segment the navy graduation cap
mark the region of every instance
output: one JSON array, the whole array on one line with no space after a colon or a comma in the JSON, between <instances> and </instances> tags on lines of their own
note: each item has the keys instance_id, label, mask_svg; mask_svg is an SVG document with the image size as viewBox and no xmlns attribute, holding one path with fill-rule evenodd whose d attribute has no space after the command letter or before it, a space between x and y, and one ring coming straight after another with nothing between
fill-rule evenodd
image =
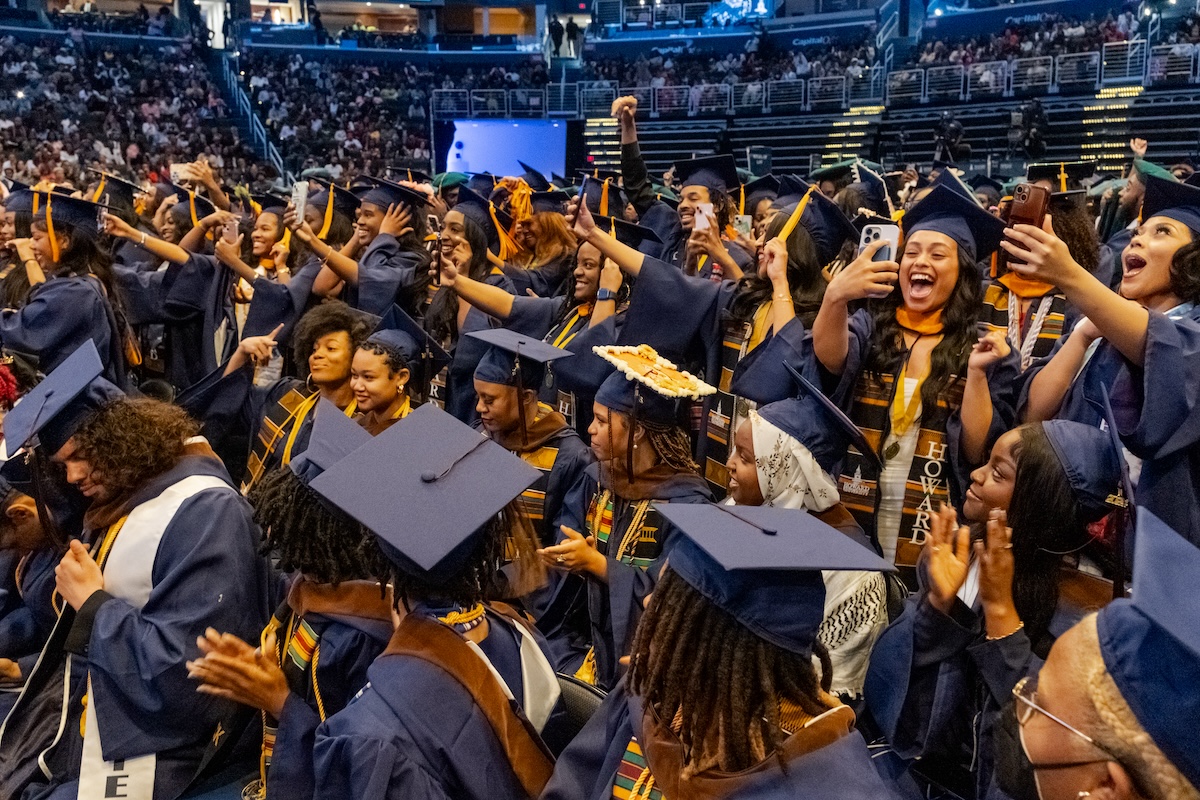
<instances>
[{"instance_id":1,"label":"navy graduation cap","mask_svg":"<svg viewBox=\"0 0 1200 800\"><path fill-rule=\"evenodd\" d=\"M890 219L895 210L886 184L882 177L863 163L859 162L854 165L852 169L854 181L850 186L856 189L864 196L867 208L880 216Z\"/></svg>"},{"instance_id":2,"label":"navy graduation cap","mask_svg":"<svg viewBox=\"0 0 1200 800\"><path fill-rule=\"evenodd\" d=\"M1043 429L1053 448L1075 494L1084 515L1088 521L1099 520L1119 506L1115 500L1121 487L1121 457L1119 449L1114 449L1112 438L1108 433L1096 427L1068 420L1055 419L1042 422Z\"/></svg>"},{"instance_id":3,"label":"navy graduation cap","mask_svg":"<svg viewBox=\"0 0 1200 800\"><path fill-rule=\"evenodd\" d=\"M1200 786L1200 710L1200 596L1195 591L1196 576L1200 574L1200 550L1143 507L1137 513L1132 597L1115 599L1097 614L1097 627L1100 651L1108 672L1140 724L1163 753L1193 786Z\"/></svg>"},{"instance_id":4,"label":"navy graduation cap","mask_svg":"<svg viewBox=\"0 0 1200 800\"><path fill-rule=\"evenodd\" d=\"M1195 234L1200 234L1200 188L1151 176L1144 178L1146 187L1142 207L1141 219L1145 220L1155 216L1163 216L1181 223L1188 227Z\"/></svg>"},{"instance_id":5,"label":"navy graduation cap","mask_svg":"<svg viewBox=\"0 0 1200 800\"><path fill-rule=\"evenodd\" d=\"M290 198L285 197L272 193L251 194L251 199L257 207L256 214L260 214L269 211L272 213L282 213L286 208L290 202Z\"/></svg>"},{"instance_id":6,"label":"navy graduation cap","mask_svg":"<svg viewBox=\"0 0 1200 800\"><path fill-rule=\"evenodd\" d=\"M982 187L987 187L1002 195L1004 186L1003 182L982 174L974 174L965 183L974 190L978 190Z\"/></svg>"},{"instance_id":7,"label":"navy graduation cap","mask_svg":"<svg viewBox=\"0 0 1200 800\"><path fill-rule=\"evenodd\" d=\"M948 236L955 241L971 261L977 262L987 258L999 247L1005 226L1003 222L980 207L973 197L969 199L942 184L932 188L928 194L906 212L903 220L906 238L921 230L932 230Z\"/></svg>"},{"instance_id":8,"label":"navy graduation cap","mask_svg":"<svg viewBox=\"0 0 1200 800\"><path fill-rule=\"evenodd\" d=\"M353 190L358 197L360 203L369 203L385 210L391 205L406 204L416 213L427 203L427 196L413 189L378 178L370 178L371 183L370 187L364 186Z\"/></svg>"},{"instance_id":9,"label":"navy graduation cap","mask_svg":"<svg viewBox=\"0 0 1200 800\"><path fill-rule=\"evenodd\" d=\"M518 163L524 172L521 176L534 192L546 192L551 190L551 184L541 172L522 161L518 160Z\"/></svg>"},{"instance_id":10,"label":"navy graduation cap","mask_svg":"<svg viewBox=\"0 0 1200 800\"><path fill-rule=\"evenodd\" d=\"M317 178L312 179L320 188L310 194L309 203L321 209L327 215L331 203L333 210L352 220L354 219L360 204L360 199L356 194L331 182Z\"/></svg>"},{"instance_id":11,"label":"navy graduation cap","mask_svg":"<svg viewBox=\"0 0 1200 800\"><path fill-rule=\"evenodd\" d=\"M469 558L485 524L540 477L537 469L432 404L425 404L332 466L310 483L312 489L376 534L383 552L398 569L420 580L441 584L454 575Z\"/></svg>"},{"instance_id":12,"label":"navy graduation cap","mask_svg":"<svg viewBox=\"0 0 1200 800\"><path fill-rule=\"evenodd\" d=\"M36 218L45 220L51 237L51 249L57 251L57 242L53 235L55 225L69 225L75 233L90 239L95 239L99 236L101 223L101 213L109 209L105 206L83 199L57 193L34 190L32 194L32 212Z\"/></svg>"},{"instance_id":13,"label":"navy graduation cap","mask_svg":"<svg viewBox=\"0 0 1200 800\"><path fill-rule=\"evenodd\" d=\"M430 382L451 360L450 355L414 320L397 305L393 305L380 320L372 334L367 338L366 343L398 351L407 363L414 383L421 387L421 396L427 395Z\"/></svg>"},{"instance_id":14,"label":"navy graduation cap","mask_svg":"<svg viewBox=\"0 0 1200 800\"><path fill-rule=\"evenodd\" d=\"M1079 183L1095 174L1097 162L1093 161L1076 161L1072 162L1052 162L1028 165L1026 173L1026 180L1031 183L1039 181L1049 181L1060 191L1064 192L1074 188L1079 188Z\"/></svg>"},{"instance_id":15,"label":"navy graduation cap","mask_svg":"<svg viewBox=\"0 0 1200 800\"><path fill-rule=\"evenodd\" d=\"M730 193L741 187L734 158L730 155L715 155L674 162L675 178L681 186L701 186L711 191Z\"/></svg>"},{"instance_id":16,"label":"navy graduation cap","mask_svg":"<svg viewBox=\"0 0 1200 800\"><path fill-rule=\"evenodd\" d=\"M530 197L532 209L534 213L548 212L561 214L565 212L566 203L570 200L570 195L562 190L548 189L544 191L534 191Z\"/></svg>"},{"instance_id":17,"label":"navy graduation cap","mask_svg":"<svg viewBox=\"0 0 1200 800\"><path fill-rule=\"evenodd\" d=\"M10 456L22 447L28 446L36 434L39 444L48 455L53 455L67 442L88 416L124 395L122 391L102 377L103 365L94 343L90 339L78 348L40 383L28 392L4 418L5 449Z\"/></svg>"},{"instance_id":18,"label":"navy graduation cap","mask_svg":"<svg viewBox=\"0 0 1200 800\"><path fill-rule=\"evenodd\" d=\"M753 213L753 209L764 200L768 199L773 201L777 198L780 187L780 180L772 175L767 175L747 182L743 186L746 213Z\"/></svg>"},{"instance_id":19,"label":"navy graduation cap","mask_svg":"<svg viewBox=\"0 0 1200 800\"><path fill-rule=\"evenodd\" d=\"M413 183L432 183L432 177L423 171L406 167L386 167L385 172L389 177L398 180L403 180Z\"/></svg>"},{"instance_id":20,"label":"navy graduation cap","mask_svg":"<svg viewBox=\"0 0 1200 800\"><path fill-rule=\"evenodd\" d=\"M556 347L536 338L525 336L507 328L495 328L471 332L466 335L484 342L489 348L476 367L474 377L481 381L520 388L537 389L544 380L547 369L553 361L574 355L569 351Z\"/></svg>"},{"instance_id":21,"label":"navy graduation cap","mask_svg":"<svg viewBox=\"0 0 1200 800\"><path fill-rule=\"evenodd\" d=\"M877 470L883 467L878 455L860 428L836 405L790 364L785 362L785 366L802 391L797 397L762 405L758 410L760 416L804 445L813 455L819 466L828 473L832 473L835 466L842 461L847 451L847 446L851 444L871 462Z\"/></svg>"},{"instance_id":22,"label":"navy graduation cap","mask_svg":"<svg viewBox=\"0 0 1200 800\"><path fill-rule=\"evenodd\" d=\"M88 167L88 171L98 176L99 179L95 189L91 192L89 199L93 202L100 203L113 208L131 212L135 210L136 197L144 192L142 187L115 175Z\"/></svg>"},{"instance_id":23,"label":"navy graduation cap","mask_svg":"<svg viewBox=\"0 0 1200 800\"><path fill-rule=\"evenodd\" d=\"M931 181L930 185L935 187L939 186L943 186L968 199L979 206L973 188L964 183L955 173L949 170L944 170L939 173L937 177Z\"/></svg>"},{"instance_id":24,"label":"navy graduation cap","mask_svg":"<svg viewBox=\"0 0 1200 800\"><path fill-rule=\"evenodd\" d=\"M216 209L215 205L207 198L198 194L194 191L173 183L163 184L162 190L166 196L173 194L179 198L179 202L187 211L193 226L198 224L199 220L214 213ZM282 206L286 206L285 200Z\"/></svg>"},{"instance_id":25,"label":"navy graduation cap","mask_svg":"<svg viewBox=\"0 0 1200 800\"><path fill-rule=\"evenodd\" d=\"M584 169L577 170L577 174L582 178L590 178L597 181L609 181L615 185L620 180L621 176L620 172L615 170L598 168Z\"/></svg>"},{"instance_id":26,"label":"navy graduation cap","mask_svg":"<svg viewBox=\"0 0 1200 800\"><path fill-rule=\"evenodd\" d=\"M495 188L498 181L497 177L489 173L484 172L471 174L466 183L466 187L473 191L488 198Z\"/></svg>"},{"instance_id":27,"label":"navy graduation cap","mask_svg":"<svg viewBox=\"0 0 1200 800\"><path fill-rule=\"evenodd\" d=\"M604 217L622 215L628 202L624 193L611 178L599 179L589 176L584 178L580 191L588 209L593 215Z\"/></svg>"},{"instance_id":28,"label":"navy graduation cap","mask_svg":"<svg viewBox=\"0 0 1200 800\"><path fill-rule=\"evenodd\" d=\"M309 485L317 477L371 439L371 433L346 415L327 399L322 398L317 405L309 443L305 451L291 460L288 466L305 485Z\"/></svg>"},{"instance_id":29,"label":"navy graduation cap","mask_svg":"<svg viewBox=\"0 0 1200 800\"><path fill-rule=\"evenodd\" d=\"M597 227L613 236L620 242L634 249L638 249L645 243L661 243L661 239L655 231L649 228L614 217L602 217L594 220Z\"/></svg>"},{"instance_id":30,"label":"navy graduation cap","mask_svg":"<svg viewBox=\"0 0 1200 800\"><path fill-rule=\"evenodd\" d=\"M809 190L810 184L797 176L793 175L782 175L779 180L779 185L776 198L772 204L772 208L783 208L798 202Z\"/></svg>"},{"instance_id":31,"label":"navy graduation cap","mask_svg":"<svg viewBox=\"0 0 1200 800\"><path fill-rule=\"evenodd\" d=\"M504 261L518 249L507 233L512 226L512 219L486 197L479 194L468 186L459 189L459 197L454 209L479 226L485 233L490 251Z\"/></svg>"},{"instance_id":32,"label":"navy graduation cap","mask_svg":"<svg viewBox=\"0 0 1200 800\"><path fill-rule=\"evenodd\" d=\"M845 241L855 237L856 232L852 224L841 211L835 203L813 188L795 204L783 207L780 213L790 215L793 220L799 213L798 224L806 229L813 241L822 264L829 264L836 258ZM787 238L794 229L795 223L785 226L781 232L781 238Z\"/></svg>"},{"instance_id":33,"label":"navy graduation cap","mask_svg":"<svg viewBox=\"0 0 1200 800\"><path fill-rule=\"evenodd\" d=\"M804 511L761 506L655 503L656 510L682 533L670 551L668 565L679 577L757 636L784 650L804 656L810 655L824 615L825 588L821 570L894 572L895 567L855 540Z\"/></svg>"}]
</instances>

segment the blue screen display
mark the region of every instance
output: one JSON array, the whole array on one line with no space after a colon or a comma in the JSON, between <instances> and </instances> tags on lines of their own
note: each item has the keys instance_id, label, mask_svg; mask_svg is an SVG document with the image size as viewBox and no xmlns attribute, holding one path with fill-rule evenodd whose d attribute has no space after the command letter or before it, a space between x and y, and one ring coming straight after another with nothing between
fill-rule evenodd
<instances>
[{"instance_id":1,"label":"blue screen display","mask_svg":"<svg viewBox=\"0 0 1200 800\"><path fill-rule=\"evenodd\" d=\"M561 174L565 171L567 122L560 120L455 120L453 140L447 149L446 171L486 172L498 175L520 175L524 172L517 161L522 161L548 176L553 172Z\"/></svg>"}]
</instances>

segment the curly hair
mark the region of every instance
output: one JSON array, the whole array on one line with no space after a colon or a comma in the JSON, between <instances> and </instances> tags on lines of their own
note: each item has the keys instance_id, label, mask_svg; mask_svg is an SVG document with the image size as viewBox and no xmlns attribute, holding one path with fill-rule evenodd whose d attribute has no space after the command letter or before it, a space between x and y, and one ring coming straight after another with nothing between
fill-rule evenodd
<instances>
[{"instance_id":1,"label":"curly hair","mask_svg":"<svg viewBox=\"0 0 1200 800\"><path fill-rule=\"evenodd\" d=\"M977 322L982 300L981 276L978 266L958 248L959 272L956 284L944 308L944 336L931 352L929 377L921 386L922 416L932 421L938 414L938 398L956 376L964 376L971 349L978 339ZM867 304L873 314L875 326L868 346L864 367L875 381L883 374L898 374L907 352L901 327L896 319L896 309L904 302L900 291L894 290L887 297Z\"/></svg>"},{"instance_id":2,"label":"curly hair","mask_svg":"<svg viewBox=\"0 0 1200 800\"><path fill-rule=\"evenodd\" d=\"M1173 255L1170 267L1170 279L1171 291L1183 302L1200 303L1200 237L1180 247Z\"/></svg>"},{"instance_id":3,"label":"curly hair","mask_svg":"<svg viewBox=\"0 0 1200 800\"><path fill-rule=\"evenodd\" d=\"M261 551L264 555L274 552L278 557L280 570L287 572L297 570L316 582L336 585L346 580L381 579L388 574L388 564L369 529L347 515L329 507L287 466L268 471L252 488L247 498L254 509L254 518L262 530L263 540Z\"/></svg>"},{"instance_id":4,"label":"curly hair","mask_svg":"<svg viewBox=\"0 0 1200 800\"><path fill-rule=\"evenodd\" d=\"M1055 234L1067 245L1073 259L1091 274L1095 274L1099 263L1099 239L1091 217L1086 208L1072 202L1061 203L1051 201L1052 225Z\"/></svg>"},{"instance_id":5,"label":"curly hair","mask_svg":"<svg viewBox=\"0 0 1200 800\"><path fill-rule=\"evenodd\" d=\"M535 551L541 546L533 527L517 501L513 501L485 523L480 534L476 536L458 571L444 581L433 581L390 563L387 577L393 585L397 609L405 598L415 599L436 598L468 606L484 601L524 595L545 582L545 569ZM497 586L496 579L499 569L508 560L517 566L517 577L506 587Z\"/></svg>"},{"instance_id":6,"label":"curly hair","mask_svg":"<svg viewBox=\"0 0 1200 800\"><path fill-rule=\"evenodd\" d=\"M786 737L780 726L780 703L785 699L813 717L831 708L821 695L829 690L832 671L828 653L818 641L813 648L822 665L819 677L810 657L787 651L765 641L690 586L669 567L655 589L652 602L640 622L632 648L628 678L630 689L658 713L660 720L680 722L678 732L685 756L683 777L711 768L734 772L745 770L767 757Z\"/></svg>"},{"instance_id":7,"label":"curly hair","mask_svg":"<svg viewBox=\"0 0 1200 800\"><path fill-rule=\"evenodd\" d=\"M356 349L371 333L372 327L367 318L343 302L334 300L327 300L303 315L297 324L293 336L293 358L300 377L308 377L308 358L319 340L329 334L344 331L349 335L352 350Z\"/></svg>"},{"instance_id":8,"label":"curly hair","mask_svg":"<svg viewBox=\"0 0 1200 800\"><path fill-rule=\"evenodd\" d=\"M88 462L105 487L114 497L133 492L148 480L169 470L183 454L186 440L198 433L199 426L184 410L176 406L148 398L121 398L110 403L86 419L73 436L77 449L76 454Z\"/></svg>"}]
</instances>

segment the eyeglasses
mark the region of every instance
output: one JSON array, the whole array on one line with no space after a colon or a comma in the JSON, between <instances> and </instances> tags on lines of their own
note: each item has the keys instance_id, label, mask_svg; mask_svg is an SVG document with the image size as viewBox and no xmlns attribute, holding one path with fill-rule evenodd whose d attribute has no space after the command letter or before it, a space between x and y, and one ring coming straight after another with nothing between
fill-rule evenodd
<instances>
[{"instance_id":1,"label":"eyeglasses","mask_svg":"<svg viewBox=\"0 0 1200 800\"><path fill-rule=\"evenodd\" d=\"M1072 768L1092 764L1118 760L1092 738L1048 711L1038 704L1036 695L1037 677L1027 676L1019 681L1013 689L1013 695L1016 701L1014 708L1020 728L1021 744L1028 757L1028 748L1024 740L1025 727L1035 712L1043 715L1104 754L1104 758L1063 762L1041 763L1030 763L1034 770L1052 770Z\"/></svg>"}]
</instances>

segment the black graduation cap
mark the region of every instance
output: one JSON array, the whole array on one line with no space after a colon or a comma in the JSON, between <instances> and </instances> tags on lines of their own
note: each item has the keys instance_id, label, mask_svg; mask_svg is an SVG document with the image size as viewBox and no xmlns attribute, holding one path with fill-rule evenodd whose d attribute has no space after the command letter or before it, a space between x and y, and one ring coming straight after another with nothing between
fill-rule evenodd
<instances>
[{"instance_id":1,"label":"black graduation cap","mask_svg":"<svg viewBox=\"0 0 1200 800\"><path fill-rule=\"evenodd\" d=\"M34 192L26 188L12 190L8 196L3 200L3 206L6 211L11 213L32 214L33 212Z\"/></svg>"},{"instance_id":2,"label":"black graduation cap","mask_svg":"<svg viewBox=\"0 0 1200 800\"><path fill-rule=\"evenodd\" d=\"M930 182L933 187L944 186L979 206L979 202L972 187L963 182L954 172L948 170L944 170L939 173L937 177Z\"/></svg>"},{"instance_id":3,"label":"black graduation cap","mask_svg":"<svg viewBox=\"0 0 1200 800\"><path fill-rule=\"evenodd\" d=\"M584 178L581 188L582 195L589 211L595 216L612 216L623 213L628 202L624 193L612 179L597 179L589 176Z\"/></svg>"},{"instance_id":4,"label":"black graduation cap","mask_svg":"<svg viewBox=\"0 0 1200 800\"><path fill-rule=\"evenodd\" d=\"M973 189L978 190L982 187L987 187L993 190L999 194L1003 192L1004 184L1000 181L994 178L978 173L969 178L965 183Z\"/></svg>"},{"instance_id":5,"label":"black graduation cap","mask_svg":"<svg viewBox=\"0 0 1200 800\"><path fill-rule=\"evenodd\" d=\"M32 438L37 434L39 444L48 455L56 453L91 414L124 395L122 391L102 377L104 368L94 342L88 339L17 403L4 419L4 433L5 449L10 456L22 447L29 446Z\"/></svg>"},{"instance_id":6,"label":"black graduation cap","mask_svg":"<svg viewBox=\"0 0 1200 800\"><path fill-rule=\"evenodd\" d=\"M53 226L67 225L71 227L75 233L89 239L95 240L100 234L101 215L108 207L83 199L51 192L36 190L32 192L31 211L37 219L46 219L49 210L48 223L53 231Z\"/></svg>"},{"instance_id":7,"label":"black graduation cap","mask_svg":"<svg viewBox=\"0 0 1200 800\"><path fill-rule=\"evenodd\" d=\"M557 213L564 213L566 205L570 198L569 194L560 190L548 190L544 191L536 191L531 194L531 206L534 213L552 212Z\"/></svg>"},{"instance_id":8,"label":"black graduation cap","mask_svg":"<svg viewBox=\"0 0 1200 800\"><path fill-rule=\"evenodd\" d=\"M807 191L796 204L785 206L780 213L790 215L789 223L784 226L779 235L783 239L789 238L797 223L805 228L815 244L817 253L823 264L829 264L836 258L846 240L854 237L856 232L852 224L836 204L814 187Z\"/></svg>"},{"instance_id":9,"label":"black graduation cap","mask_svg":"<svg viewBox=\"0 0 1200 800\"><path fill-rule=\"evenodd\" d=\"M360 203L359 198L348 190L342 188L333 183L314 178L313 182L324 187L311 194L308 200L309 204L321 210L323 221L321 228L317 233L318 238L322 238L328 234L333 218L334 211L354 222Z\"/></svg>"},{"instance_id":10,"label":"black graduation cap","mask_svg":"<svg viewBox=\"0 0 1200 800\"><path fill-rule=\"evenodd\" d=\"M1026 180L1031 183L1044 180L1049 181L1060 191L1066 191L1070 189L1079 188L1079 182L1092 176L1096 172L1097 161L1073 161L1071 162L1051 162L1028 165L1027 170Z\"/></svg>"},{"instance_id":11,"label":"black graduation cap","mask_svg":"<svg viewBox=\"0 0 1200 800\"><path fill-rule=\"evenodd\" d=\"M810 183L795 175L784 175L779 178L779 185L776 198L772 204L772 208L779 209L798 203L810 187Z\"/></svg>"},{"instance_id":12,"label":"black graduation cap","mask_svg":"<svg viewBox=\"0 0 1200 800\"><path fill-rule=\"evenodd\" d=\"M737 172L735 159L730 155L715 155L674 162L675 178L681 186L701 186L709 190L729 194L739 189L741 185Z\"/></svg>"},{"instance_id":13,"label":"black graduation cap","mask_svg":"<svg viewBox=\"0 0 1200 800\"><path fill-rule=\"evenodd\" d=\"M253 202L257 207L255 210L256 215L267 211L271 211L274 213L277 209L281 214L290 203L290 199L273 193L261 193L259 194L251 194L251 198Z\"/></svg>"},{"instance_id":14,"label":"black graduation cap","mask_svg":"<svg viewBox=\"0 0 1200 800\"><path fill-rule=\"evenodd\" d=\"M397 180L403 180L412 183L432 183L432 177L423 171L406 167L388 167L384 169L388 177Z\"/></svg>"},{"instance_id":15,"label":"black graduation cap","mask_svg":"<svg viewBox=\"0 0 1200 800\"><path fill-rule=\"evenodd\" d=\"M1200 187L1200 171L1197 171L1188 176L1183 182L1186 185L1196 187ZM14 188L16 184L14 180Z\"/></svg>"},{"instance_id":16,"label":"black graduation cap","mask_svg":"<svg viewBox=\"0 0 1200 800\"><path fill-rule=\"evenodd\" d=\"M420 387L421 396L427 396L430 382L451 360L451 356L414 320L397 305L393 305L380 320L372 333L365 342L398 351L404 358L410 371L412 383Z\"/></svg>"},{"instance_id":17,"label":"black graduation cap","mask_svg":"<svg viewBox=\"0 0 1200 800\"><path fill-rule=\"evenodd\" d=\"M546 192L550 191L552 187L543 174L539 171L522 161L518 160L518 163L524 171L522 176L533 192Z\"/></svg>"},{"instance_id":18,"label":"black graduation cap","mask_svg":"<svg viewBox=\"0 0 1200 800\"><path fill-rule=\"evenodd\" d=\"M502 260L508 259L518 249L508 233L512 226L512 219L487 198L466 187L460 187L458 200L453 210L462 213L464 217L470 220L482 229L487 239L490 251Z\"/></svg>"},{"instance_id":19,"label":"black graduation cap","mask_svg":"<svg viewBox=\"0 0 1200 800\"><path fill-rule=\"evenodd\" d=\"M510 329L495 328L471 332L466 335L488 344L488 350L480 360L474 373L474 377L485 382L521 388L535 389L543 382L547 368L555 360L572 356L571 352L551 345L539 339L522 335Z\"/></svg>"},{"instance_id":20,"label":"black graduation cap","mask_svg":"<svg viewBox=\"0 0 1200 800\"><path fill-rule=\"evenodd\" d=\"M496 186L499 179L495 176L489 173L475 173L471 174L466 184L467 188L485 197L489 197Z\"/></svg>"},{"instance_id":21,"label":"black graduation cap","mask_svg":"<svg viewBox=\"0 0 1200 800\"><path fill-rule=\"evenodd\" d=\"M92 202L101 203L111 208L129 212L135 212L136 197L144 192L142 187L115 175L88 167L88 171L98 176L99 180L95 188L91 193L89 198Z\"/></svg>"},{"instance_id":22,"label":"black graduation cap","mask_svg":"<svg viewBox=\"0 0 1200 800\"><path fill-rule=\"evenodd\" d=\"M754 208L765 199L776 200L780 187L780 180L769 174L744 184L742 188L744 193L746 213L752 213Z\"/></svg>"},{"instance_id":23,"label":"black graduation cap","mask_svg":"<svg viewBox=\"0 0 1200 800\"><path fill-rule=\"evenodd\" d=\"M390 561L407 574L435 584L445 582L463 568L486 524L542 475L537 469L432 404L425 404L351 453L311 482L311 488L376 534L381 548Z\"/></svg>"},{"instance_id":24,"label":"black graduation cap","mask_svg":"<svg viewBox=\"0 0 1200 800\"><path fill-rule=\"evenodd\" d=\"M889 572L896 568L857 541L803 510L758 506L667 503L655 503L656 510L682 533L671 551L668 567L711 602L734 617L743 627L775 646L803 656L810 655L824 616L825 588L821 570Z\"/></svg>"},{"instance_id":25,"label":"black graduation cap","mask_svg":"<svg viewBox=\"0 0 1200 800\"><path fill-rule=\"evenodd\" d=\"M10 181L9 192L14 193L18 191L29 190L32 188L29 184L14 179Z\"/></svg>"},{"instance_id":26,"label":"black graduation cap","mask_svg":"<svg viewBox=\"0 0 1200 800\"><path fill-rule=\"evenodd\" d=\"M852 174L854 181L851 186L859 191L865 199L866 207L879 216L890 218L895 210L886 184L882 177L863 163L859 162L852 167Z\"/></svg>"},{"instance_id":27,"label":"black graduation cap","mask_svg":"<svg viewBox=\"0 0 1200 800\"><path fill-rule=\"evenodd\" d=\"M655 231L647 227L636 224L614 217L602 217L594 220L597 227L611 235L622 243L634 249L638 249L645 243L661 243L661 239Z\"/></svg>"},{"instance_id":28,"label":"black graduation cap","mask_svg":"<svg viewBox=\"0 0 1200 800\"><path fill-rule=\"evenodd\" d=\"M943 185L932 187L929 193L905 213L904 222L906 238L921 230L933 230L948 236L954 240L972 262L977 262L987 258L998 248L1006 225L980 207L973 197L969 199Z\"/></svg>"},{"instance_id":29,"label":"black graduation cap","mask_svg":"<svg viewBox=\"0 0 1200 800\"><path fill-rule=\"evenodd\" d=\"M364 184L351 190L359 199L359 203L369 203L385 210L393 204L404 204L408 206L416 213L424 207L428 199L426 195L413 189L379 178L365 176Z\"/></svg>"},{"instance_id":30,"label":"black graduation cap","mask_svg":"<svg viewBox=\"0 0 1200 800\"><path fill-rule=\"evenodd\" d=\"M1050 201L1047 209L1052 213L1057 210L1061 210L1085 206L1088 193L1086 189L1080 189L1063 192L1053 192L1050 197Z\"/></svg>"},{"instance_id":31,"label":"black graduation cap","mask_svg":"<svg viewBox=\"0 0 1200 800\"><path fill-rule=\"evenodd\" d=\"M551 175L551 183L553 187L564 189L568 189L575 185L573 181L567 178L552 172Z\"/></svg>"},{"instance_id":32,"label":"black graduation cap","mask_svg":"<svg viewBox=\"0 0 1200 800\"><path fill-rule=\"evenodd\" d=\"M1155 216L1163 216L1177 221L1187 226L1196 235L1200 235L1200 188L1151 176L1144 178L1146 187L1142 206L1141 219L1145 220Z\"/></svg>"},{"instance_id":33,"label":"black graduation cap","mask_svg":"<svg viewBox=\"0 0 1200 800\"><path fill-rule=\"evenodd\" d=\"M620 181L621 175L619 171L609 169L595 168L590 169L583 169L577 170L577 174L583 178L590 178L597 181L610 181L615 185Z\"/></svg>"}]
</instances>

